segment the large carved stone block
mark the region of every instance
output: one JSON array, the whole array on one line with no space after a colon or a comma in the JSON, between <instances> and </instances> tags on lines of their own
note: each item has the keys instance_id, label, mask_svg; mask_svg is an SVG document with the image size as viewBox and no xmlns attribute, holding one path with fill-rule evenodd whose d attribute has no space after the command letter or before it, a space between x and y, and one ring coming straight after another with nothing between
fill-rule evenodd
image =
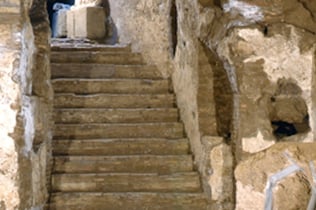
<instances>
[{"instance_id":1,"label":"large carved stone block","mask_svg":"<svg viewBox=\"0 0 316 210\"><path fill-rule=\"evenodd\" d=\"M76 7L67 12L67 36L71 38L80 38L99 39L103 38L105 35L105 15L104 11L102 7L80 7L76 8Z\"/></svg>"},{"instance_id":2,"label":"large carved stone block","mask_svg":"<svg viewBox=\"0 0 316 210\"><path fill-rule=\"evenodd\" d=\"M53 20L54 18L53 25L53 37L66 37L67 35L67 10L59 10L58 12L54 13Z\"/></svg>"}]
</instances>

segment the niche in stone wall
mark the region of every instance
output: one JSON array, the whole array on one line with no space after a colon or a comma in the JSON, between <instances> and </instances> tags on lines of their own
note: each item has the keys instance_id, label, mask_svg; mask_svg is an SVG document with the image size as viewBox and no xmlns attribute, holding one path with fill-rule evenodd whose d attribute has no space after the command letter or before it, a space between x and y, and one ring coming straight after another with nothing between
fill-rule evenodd
<instances>
[{"instance_id":1,"label":"niche in stone wall","mask_svg":"<svg viewBox=\"0 0 316 210\"><path fill-rule=\"evenodd\" d=\"M176 53L176 50L178 42L178 13L176 4L176 0L172 0L171 3L170 12L169 17L170 15L170 39L171 53L172 57L174 57Z\"/></svg>"},{"instance_id":2,"label":"niche in stone wall","mask_svg":"<svg viewBox=\"0 0 316 210\"><path fill-rule=\"evenodd\" d=\"M271 105L270 116L271 124L273 129L273 133L277 140L286 140L290 137L301 134L304 134L310 131L309 120L309 116L307 106L302 96L302 90L292 79L278 79L276 93L271 97Z\"/></svg>"}]
</instances>

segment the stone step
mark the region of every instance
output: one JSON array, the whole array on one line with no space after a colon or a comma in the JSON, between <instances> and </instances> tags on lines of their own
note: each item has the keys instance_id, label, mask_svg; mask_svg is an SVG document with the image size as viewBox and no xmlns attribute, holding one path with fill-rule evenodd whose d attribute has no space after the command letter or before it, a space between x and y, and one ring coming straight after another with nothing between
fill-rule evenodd
<instances>
[{"instance_id":1,"label":"stone step","mask_svg":"<svg viewBox=\"0 0 316 210\"><path fill-rule=\"evenodd\" d=\"M141 79L162 79L162 75L159 72L155 66L141 65L115 65L101 64L67 63L51 63L51 77L54 78L95 78L99 79L104 78L120 78Z\"/></svg>"},{"instance_id":2,"label":"stone step","mask_svg":"<svg viewBox=\"0 0 316 210\"><path fill-rule=\"evenodd\" d=\"M166 138L170 139L183 138L184 136L184 129L182 123L135 123L133 124L55 124L54 135L54 139L71 139L108 138L145 138L149 137L156 138Z\"/></svg>"},{"instance_id":3,"label":"stone step","mask_svg":"<svg viewBox=\"0 0 316 210\"><path fill-rule=\"evenodd\" d=\"M155 155L133 155L131 156L55 156L54 161L53 172L56 173L152 173L165 174L185 172L193 172L193 163L191 155L161 155L163 156Z\"/></svg>"},{"instance_id":4,"label":"stone step","mask_svg":"<svg viewBox=\"0 0 316 210\"><path fill-rule=\"evenodd\" d=\"M129 45L107 45L86 43L63 43L59 44L54 44L51 46L51 50L52 52L56 52L71 51L71 52L76 51L93 51L112 52L131 52L131 46Z\"/></svg>"},{"instance_id":5,"label":"stone step","mask_svg":"<svg viewBox=\"0 0 316 210\"><path fill-rule=\"evenodd\" d=\"M170 89L168 80L156 80L134 79L56 79L52 81L55 94L56 93L65 93L88 94L106 93L117 94L122 94L120 93L127 94L161 94L168 93Z\"/></svg>"},{"instance_id":6,"label":"stone step","mask_svg":"<svg viewBox=\"0 0 316 210\"><path fill-rule=\"evenodd\" d=\"M173 94L145 94L141 95L139 94L104 94L86 95L64 94L55 94L54 101L54 107L57 108L158 108L175 107L175 98Z\"/></svg>"},{"instance_id":7,"label":"stone step","mask_svg":"<svg viewBox=\"0 0 316 210\"><path fill-rule=\"evenodd\" d=\"M201 192L201 188L200 184L199 175L195 172L185 173L168 175L146 174L76 174L54 174L52 177L52 190L55 192L61 191L64 192Z\"/></svg>"},{"instance_id":8,"label":"stone step","mask_svg":"<svg viewBox=\"0 0 316 210\"><path fill-rule=\"evenodd\" d=\"M99 139L77 140L53 140L53 154L56 155L140 155L144 154L157 155L184 155L189 153L189 144L187 139L179 139L175 140L159 139L147 138L149 139Z\"/></svg>"},{"instance_id":9,"label":"stone step","mask_svg":"<svg viewBox=\"0 0 316 210\"><path fill-rule=\"evenodd\" d=\"M107 52L85 51L72 51L54 52L54 50L51 54L51 62L54 63L96 63L117 64L142 64L144 63L141 54L137 53L112 52Z\"/></svg>"},{"instance_id":10,"label":"stone step","mask_svg":"<svg viewBox=\"0 0 316 210\"><path fill-rule=\"evenodd\" d=\"M53 193L51 199L50 210L206 210L208 205L204 195L201 193Z\"/></svg>"},{"instance_id":11,"label":"stone step","mask_svg":"<svg viewBox=\"0 0 316 210\"><path fill-rule=\"evenodd\" d=\"M55 123L108 123L137 123L166 122L175 122L179 121L179 116L177 108L167 108L145 109L85 109L54 109L54 119Z\"/></svg>"}]
</instances>

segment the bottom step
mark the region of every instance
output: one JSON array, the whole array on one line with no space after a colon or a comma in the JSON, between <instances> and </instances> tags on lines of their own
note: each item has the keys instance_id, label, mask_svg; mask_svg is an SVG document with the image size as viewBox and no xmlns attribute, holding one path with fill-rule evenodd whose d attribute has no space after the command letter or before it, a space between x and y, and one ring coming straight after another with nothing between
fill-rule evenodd
<instances>
[{"instance_id":1,"label":"bottom step","mask_svg":"<svg viewBox=\"0 0 316 210\"><path fill-rule=\"evenodd\" d=\"M50 210L207 210L207 201L203 194L197 193L55 193L57 194L52 194L50 208Z\"/></svg>"}]
</instances>

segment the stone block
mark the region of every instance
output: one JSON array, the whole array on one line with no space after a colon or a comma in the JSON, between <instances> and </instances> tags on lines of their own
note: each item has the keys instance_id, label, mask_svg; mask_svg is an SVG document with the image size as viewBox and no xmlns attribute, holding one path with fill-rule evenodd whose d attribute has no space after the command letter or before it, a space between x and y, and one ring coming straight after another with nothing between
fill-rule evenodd
<instances>
[{"instance_id":1,"label":"stone block","mask_svg":"<svg viewBox=\"0 0 316 210\"><path fill-rule=\"evenodd\" d=\"M264 205L267 198L266 196L267 182L274 175L284 170L293 165L292 159L300 167L303 169L292 173L285 176L274 184L272 193L273 209L306 209L310 198L310 184L312 181L311 171L309 167L309 162L312 161L316 163L316 143L287 143L279 143L272 146L264 151L250 156L239 163L235 169L236 189L236 210L260 210L264 209ZM288 159L284 154L286 153L290 156L292 160Z\"/></svg>"},{"instance_id":2,"label":"stone block","mask_svg":"<svg viewBox=\"0 0 316 210\"><path fill-rule=\"evenodd\" d=\"M57 37L59 38L66 37L67 35L67 10L60 10L55 13L54 12L53 21L53 37Z\"/></svg>"},{"instance_id":3,"label":"stone block","mask_svg":"<svg viewBox=\"0 0 316 210\"><path fill-rule=\"evenodd\" d=\"M211 196L212 209L223 210L233 210L233 186L234 188L233 179L233 158L232 154L231 147L225 143L223 137L209 136L202 136L203 151L203 160L202 177L204 187L204 191Z\"/></svg>"},{"instance_id":4,"label":"stone block","mask_svg":"<svg viewBox=\"0 0 316 210\"><path fill-rule=\"evenodd\" d=\"M76 8L76 7L69 11L68 10L67 19L67 32L68 30L67 36L71 38L79 38L98 39L103 38L105 35L105 15L104 11L102 7L84 7Z\"/></svg>"}]
</instances>

